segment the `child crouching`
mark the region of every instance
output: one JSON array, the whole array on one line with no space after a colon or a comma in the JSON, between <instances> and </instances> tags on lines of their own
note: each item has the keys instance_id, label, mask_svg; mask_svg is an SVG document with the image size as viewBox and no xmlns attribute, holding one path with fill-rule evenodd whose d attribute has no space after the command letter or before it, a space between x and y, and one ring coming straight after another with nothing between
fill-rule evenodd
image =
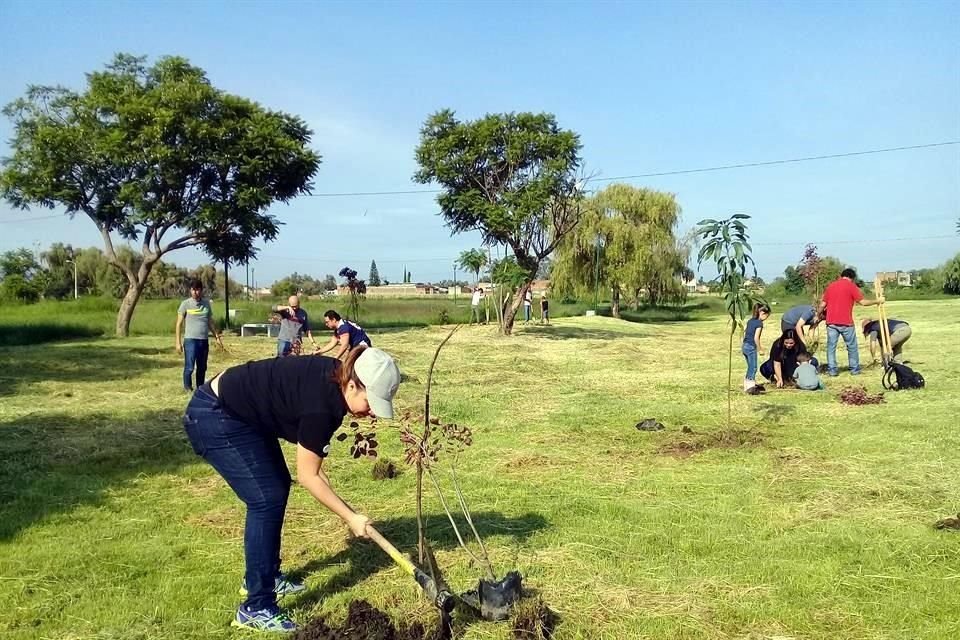
<instances>
[{"instance_id":1,"label":"child crouching","mask_svg":"<svg viewBox=\"0 0 960 640\"><path fill-rule=\"evenodd\" d=\"M797 361L798 365L793 375L797 388L804 390L819 390L825 388L819 377L817 370L810 361L812 357L807 353L800 353L797 357Z\"/></svg>"}]
</instances>

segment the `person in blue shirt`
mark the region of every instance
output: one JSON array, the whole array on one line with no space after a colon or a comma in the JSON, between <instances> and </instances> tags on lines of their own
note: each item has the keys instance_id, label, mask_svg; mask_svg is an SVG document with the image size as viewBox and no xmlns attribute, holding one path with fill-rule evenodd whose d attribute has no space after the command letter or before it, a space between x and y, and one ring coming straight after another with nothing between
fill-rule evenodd
<instances>
[{"instance_id":1,"label":"person in blue shirt","mask_svg":"<svg viewBox=\"0 0 960 640\"><path fill-rule=\"evenodd\" d=\"M758 367L758 354L762 351L761 338L764 321L770 316L770 307L765 304L759 303L754 306L752 318L747 322L743 340L742 351L747 363L747 369L744 381L744 391L748 393L756 393L757 386L755 380Z\"/></svg>"},{"instance_id":2,"label":"person in blue shirt","mask_svg":"<svg viewBox=\"0 0 960 640\"><path fill-rule=\"evenodd\" d=\"M319 355L335 349L339 350L332 356L338 359L360 345L372 346L372 342L364 329L355 323L344 319L334 310L329 310L324 313L324 323L327 328L333 330L333 335L328 343L323 347L316 350L314 355Z\"/></svg>"}]
</instances>

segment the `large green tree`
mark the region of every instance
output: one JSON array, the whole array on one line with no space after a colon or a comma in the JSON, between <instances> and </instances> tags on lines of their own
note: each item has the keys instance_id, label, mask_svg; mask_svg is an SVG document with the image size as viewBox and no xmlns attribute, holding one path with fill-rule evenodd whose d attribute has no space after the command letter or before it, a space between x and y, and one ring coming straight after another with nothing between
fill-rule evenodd
<instances>
[{"instance_id":1,"label":"large green tree","mask_svg":"<svg viewBox=\"0 0 960 640\"><path fill-rule=\"evenodd\" d=\"M166 253L194 245L203 248L214 260L240 263L256 255L255 241L275 239L281 223L268 212L270 206L309 191L321 157L308 148L312 132L299 117L265 109L254 102L215 89L202 70L177 57L165 57L148 67L145 58L119 54L104 70L87 74L85 90L78 92L59 87L34 86L3 110L13 123L12 155L1 162L0 195L17 207L63 207L68 215L86 214L102 234L105 258L123 273L128 285L117 316L116 334L127 335L132 314L154 266ZM115 245L116 238L139 242L142 259L135 266L121 260Z\"/></svg>"},{"instance_id":2,"label":"large green tree","mask_svg":"<svg viewBox=\"0 0 960 640\"><path fill-rule=\"evenodd\" d=\"M475 121L459 121L452 110L444 110L430 116L423 125L415 157L420 167L413 177L419 183L439 183L441 192L437 199L443 217L454 233L479 230L485 243L501 243L509 246L519 266L528 275L501 322L502 331L509 335L524 294L542 262L579 221L582 182L577 178L580 167L580 142L576 133L559 128L554 115L526 113L489 114Z\"/></svg>"},{"instance_id":3,"label":"large green tree","mask_svg":"<svg viewBox=\"0 0 960 640\"><path fill-rule=\"evenodd\" d=\"M612 315L620 317L621 300L625 294L633 294L639 300L641 290L647 292L649 304L657 304L666 298L682 294L681 276L687 268L689 249L674 236L674 229L681 209L672 194L620 184L612 184L585 201L581 222L573 233L568 234L559 245L552 265L551 286L559 295L574 295L581 298L592 297L597 287L610 292Z\"/></svg>"}]
</instances>

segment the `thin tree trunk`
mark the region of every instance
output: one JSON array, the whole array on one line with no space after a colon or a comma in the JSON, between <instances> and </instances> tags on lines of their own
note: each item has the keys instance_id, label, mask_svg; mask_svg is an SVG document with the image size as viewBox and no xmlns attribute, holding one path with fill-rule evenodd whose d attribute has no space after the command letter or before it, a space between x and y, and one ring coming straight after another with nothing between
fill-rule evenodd
<instances>
[{"instance_id":1,"label":"thin tree trunk","mask_svg":"<svg viewBox=\"0 0 960 640\"><path fill-rule=\"evenodd\" d=\"M224 327L230 327L230 311L229 288L229 263L226 259L224 262L225 290L225 312Z\"/></svg>"},{"instance_id":2,"label":"thin tree trunk","mask_svg":"<svg viewBox=\"0 0 960 640\"><path fill-rule=\"evenodd\" d=\"M620 317L620 288L618 284L614 284L612 294L611 307L612 317L619 319Z\"/></svg>"},{"instance_id":3,"label":"thin tree trunk","mask_svg":"<svg viewBox=\"0 0 960 640\"><path fill-rule=\"evenodd\" d=\"M733 354L734 338L736 330L736 322L732 321L732 325L729 342L728 357L728 413L727 428L730 429L732 425L732 370Z\"/></svg>"}]
</instances>

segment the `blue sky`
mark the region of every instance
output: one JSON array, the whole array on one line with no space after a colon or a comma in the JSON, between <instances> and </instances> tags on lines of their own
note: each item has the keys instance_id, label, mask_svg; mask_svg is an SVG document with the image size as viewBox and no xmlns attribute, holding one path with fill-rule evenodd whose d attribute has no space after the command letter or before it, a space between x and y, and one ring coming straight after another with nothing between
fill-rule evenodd
<instances>
[{"instance_id":1,"label":"blue sky","mask_svg":"<svg viewBox=\"0 0 960 640\"><path fill-rule=\"evenodd\" d=\"M317 193L410 189L419 126L430 112L450 106L464 119L502 111L551 111L563 126L580 133L587 170L607 177L960 140L960 4L953 2L534 3L78 2L4 2L0 6L4 34L0 57L0 103L19 97L29 83L82 87L83 73L101 67L116 52L183 55L206 70L217 87L302 116L315 131L313 146L325 157L314 186ZM683 210L683 229L703 218L745 212L753 216L751 227L760 274L770 279L799 258L806 241L858 267L862 273L933 266L960 250L954 222L960 215L960 144L929 149L793 164L642 179L631 183L676 193ZM450 237L430 194L377 197L308 197L274 211L286 223L278 240L264 247L254 267L261 284L296 270L320 276L350 264L365 276L371 259L376 259L382 276L399 281L403 264L420 280L449 278L456 254L479 243L474 233ZM0 250L56 241L100 246L98 233L88 220L8 222L50 213L42 210L20 213L0 203ZM201 253L178 251L167 259L186 266L206 261ZM6 155L11 126L0 120L1 155Z\"/></svg>"}]
</instances>

